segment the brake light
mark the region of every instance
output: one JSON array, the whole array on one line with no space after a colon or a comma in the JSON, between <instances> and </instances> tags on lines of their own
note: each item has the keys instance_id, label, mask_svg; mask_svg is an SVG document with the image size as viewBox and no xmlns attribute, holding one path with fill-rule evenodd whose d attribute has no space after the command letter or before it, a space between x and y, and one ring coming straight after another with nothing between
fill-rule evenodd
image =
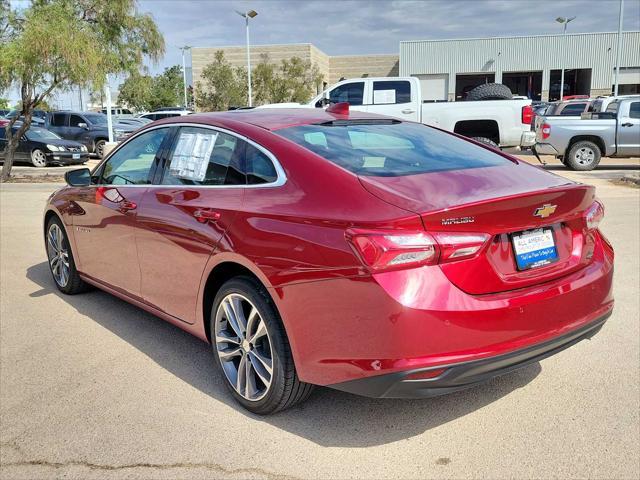
<instances>
[{"instance_id":1,"label":"brake light","mask_svg":"<svg viewBox=\"0 0 640 480\"><path fill-rule=\"evenodd\" d=\"M550 135L551 126L550 125L545 123L545 124L542 125L542 137L543 139L547 139Z\"/></svg>"},{"instance_id":2,"label":"brake light","mask_svg":"<svg viewBox=\"0 0 640 480\"><path fill-rule=\"evenodd\" d=\"M482 248L489 238L489 234L458 232L436 232L432 234L425 232L411 232L364 230L351 229L346 232L346 236L360 260L371 270L375 272L411 268L466 259L475 256Z\"/></svg>"},{"instance_id":3,"label":"brake light","mask_svg":"<svg viewBox=\"0 0 640 480\"><path fill-rule=\"evenodd\" d=\"M603 205L599 202L595 201L589 209L585 213L585 222L588 230L597 229L604 216L604 209Z\"/></svg>"},{"instance_id":4,"label":"brake light","mask_svg":"<svg viewBox=\"0 0 640 480\"><path fill-rule=\"evenodd\" d=\"M521 118L522 125L523 124L531 125L534 115L533 109L531 105L526 105L522 107Z\"/></svg>"}]
</instances>

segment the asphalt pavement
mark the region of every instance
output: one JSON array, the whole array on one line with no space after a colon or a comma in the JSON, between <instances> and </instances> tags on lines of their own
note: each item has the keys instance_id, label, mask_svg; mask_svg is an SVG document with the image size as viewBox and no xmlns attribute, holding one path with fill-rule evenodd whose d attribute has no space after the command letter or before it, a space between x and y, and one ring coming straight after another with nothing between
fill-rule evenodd
<instances>
[{"instance_id":1,"label":"asphalt pavement","mask_svg":"<svg viewBox=\"0 0 640 480\"><path fill-rule=\"evenodd\" d=\"M374 400L320 387L305 404L271 417L257 417L237 407L214 368L211 347L161 320L99 290L72 297L58 293L49 272L43 245L41 215L47 197L57 184L0 184L0 478L262 478L266 479L349 478L594 478L627 479L640 477L640 263L640 189L614 184L594 173L579 178L595 184L607 210L602 228L616 249L615 294L617 303L613 315L598 335L559 354L470 390L427 400Z\"/></svg>"}]
</instances>

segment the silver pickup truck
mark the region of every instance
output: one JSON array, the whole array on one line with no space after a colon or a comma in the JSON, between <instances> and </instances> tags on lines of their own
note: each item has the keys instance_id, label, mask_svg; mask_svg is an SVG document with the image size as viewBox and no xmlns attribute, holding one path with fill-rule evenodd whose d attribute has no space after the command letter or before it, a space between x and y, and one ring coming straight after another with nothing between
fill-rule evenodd
<instances>
[{"instance_id":1,"label":"silver pickup truck","mask_svg":"<svg viewBox=\"0 0 640 480\"><path fill-rule=\"evenodd\" d=\"M534 148L535 154L552 155L558 158L568 167L574 170L591 170L597 166L602 156L618 158L640 156L640 96L618 98L608 103L604 112L586 113L580 118L538 116L535 120L536 143Z\"/></svg>"}]
</instances>

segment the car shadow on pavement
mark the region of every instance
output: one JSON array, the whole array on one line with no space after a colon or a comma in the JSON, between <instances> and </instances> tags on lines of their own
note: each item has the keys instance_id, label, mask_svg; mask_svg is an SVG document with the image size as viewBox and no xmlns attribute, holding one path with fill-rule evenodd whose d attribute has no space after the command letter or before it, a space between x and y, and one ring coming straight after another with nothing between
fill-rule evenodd
<instances>
[{"instance_id":1,"label":"car shadow on pavement","mask_svg":"<svg viewBox=\"0 0 640 480\"><path fill-rule=\"evenodd\" d=\"M317 388L306 402L289 410L267 417L254 415L241 408L227 391L221 375L215 367L209 345L174 326L142 310L100 290L93 290L85 294L70 296L60 293L55 287L46 261L28 268L26 277L41 288L31 293L31 297L55 295L75 308L79 313L88 317L146 355L167 371L216 400L236 409L255 421L264 422L323 446L332 447L364 447L382 445L416 436L488 406L514 391L525 386L538 376L541 370L540 363L535 363L471 389L435 398L412 400L365 398L326 388Z\"/></svg>"}]
</instances>

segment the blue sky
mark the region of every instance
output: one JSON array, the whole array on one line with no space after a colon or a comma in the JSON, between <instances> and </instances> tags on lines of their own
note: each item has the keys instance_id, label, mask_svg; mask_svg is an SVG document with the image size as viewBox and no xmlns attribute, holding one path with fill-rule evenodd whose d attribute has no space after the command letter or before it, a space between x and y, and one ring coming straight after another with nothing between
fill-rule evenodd
<instances>
[{"instance_id":1,"label":"blue sky","mask_svg":"<svg viewBox=\"0 0 640 480\"><path fill-rule=\"evenodd\" d=\"M234 10L255 9L259 15L251 21L251 42L257 44L290 43L312 43L330 55L378 53L398 53L400 40L463 38L561 33L562 26L553 20L559 16L578 16L569 24L568 33L617 31L619 0L355 0L244 0L234 1L212 0L139 0L139 9L152 15L166 38L166 55L158 65L148 65L153 73L182 62L178 47L184 45L199 46L243 45L245 41L244 19L237 15ZM640 30L640 0L625 0L624 30ZM77 108L77 96L61 95L57 100L61 108Z\"/></svg>"}]
</instances>

